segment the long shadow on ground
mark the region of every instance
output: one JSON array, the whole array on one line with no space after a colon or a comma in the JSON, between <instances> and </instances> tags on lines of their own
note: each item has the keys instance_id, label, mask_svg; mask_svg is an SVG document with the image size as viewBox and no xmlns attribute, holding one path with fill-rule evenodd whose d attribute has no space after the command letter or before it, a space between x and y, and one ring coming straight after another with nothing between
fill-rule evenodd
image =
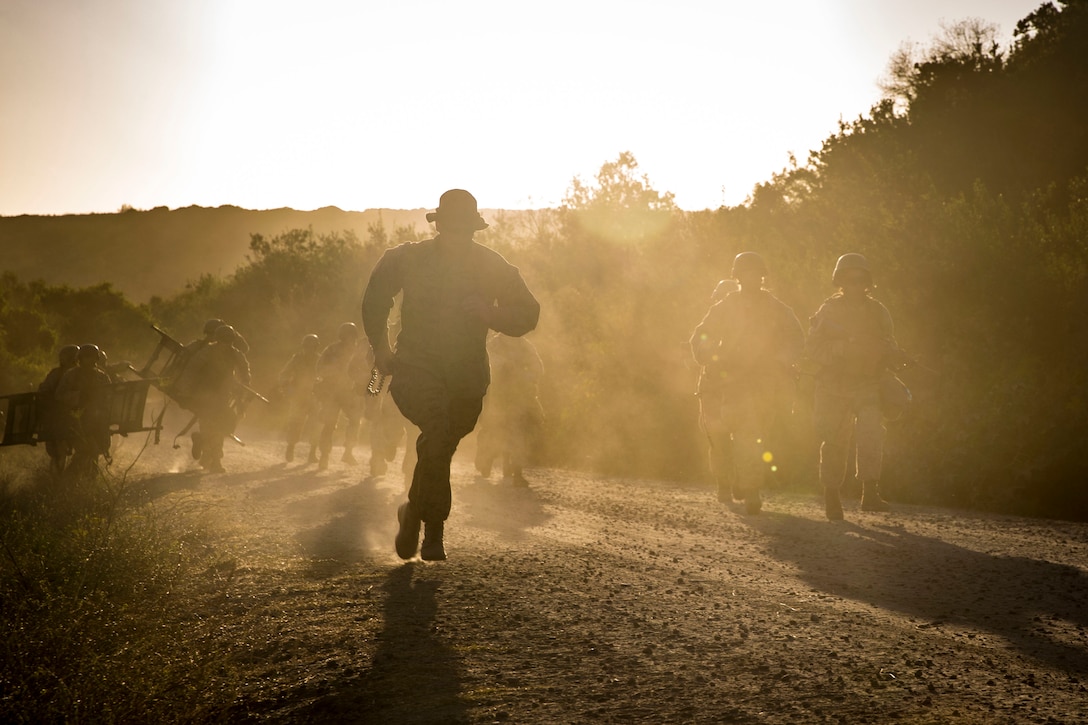
<instances>
[{"instance_id":1,"label":"long shadow on ground","mask_svg":"<svg viewBox=\"0 0 1088 725\"><path fill-rule=\"evenodd\" d=\"M462 678L457 655L439 636L437 594L442 584L442 571L419 563L408 563L390 571L382 585L384 596L384 627L377 635L378 643L370 667L359 677L337 683L330 692L309 705L299 719L317 722L368 723L460 723L468 721L466 704L461 698Z\"/></svg>"},{"instance_id":2,"label":"long shadow on ground","mask_svg":"<svg viewBox=\"0 0 1088 725\"><path fill-rule=\"evenodd\" d=\"M748 522L770 538L770 554L800 567L800 579L825 592L922 619L921 628L960 624L992 632L1034 659L1070 673L1088 673L1088 647L1084 636L1088 621L1088 577L1079 568L1043 560L981 553L934 538L918 535L890 525L862 526L852 523L836 524L773 512Z\"/></svg>"}]
</instances>

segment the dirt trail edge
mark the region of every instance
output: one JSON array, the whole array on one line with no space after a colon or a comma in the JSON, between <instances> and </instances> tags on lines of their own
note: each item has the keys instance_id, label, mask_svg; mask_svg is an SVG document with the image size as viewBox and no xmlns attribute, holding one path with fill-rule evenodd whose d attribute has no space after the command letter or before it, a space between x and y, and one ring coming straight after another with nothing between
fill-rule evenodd
<instances>
[{"instance_id":1,"label":"dirt trail edge","mask_svg":"<svg viewBox=\"0 0 1088 725\"><path fill-rule=\"evenodd\" d=\"M155 506L185 507L205 518L220 563L201 576L215 581L219 595L191 615L210 652L244 675L222 685L231 703L222 716L234 722L517 723L1088 722L1088 525L897 505L892 514L864 514L848 502L845 524L826 523L816 497L771 493L758 518L718 503L708 488L655 481L607 479L559 470L533 469L528 490L477 477L462 453L454 461L454 508L447 527L448 562L399 561L393 551L396 505L404 499L404 479L395 464L384 478L366 478L364 466L283 464L281 444L258 441L226 450L227 474L199 475L184 451L156 445L143 454L133 471Z\"/></svg>"}]
</instances>

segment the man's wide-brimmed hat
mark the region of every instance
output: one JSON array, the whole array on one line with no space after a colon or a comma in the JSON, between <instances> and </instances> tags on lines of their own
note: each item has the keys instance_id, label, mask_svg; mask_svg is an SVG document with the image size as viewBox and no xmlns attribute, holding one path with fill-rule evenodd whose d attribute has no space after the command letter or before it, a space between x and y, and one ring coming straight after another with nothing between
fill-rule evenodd
<instances>
[{"instance_id":1,"label":"man's wide-brimmed hat","mask_svg":"<svg viewBox=\"0 0 1088 725\"><path fill-rule=\"evenodd\" d=\"M429 223L438 221L452 226L469 227L476 231L486 229L489 225L478 212L477 203L475 197L467 191L460 189L453 189L441 194L439 206L436 211L427 213L426 218Z\"/></svg>"}]
</instances>

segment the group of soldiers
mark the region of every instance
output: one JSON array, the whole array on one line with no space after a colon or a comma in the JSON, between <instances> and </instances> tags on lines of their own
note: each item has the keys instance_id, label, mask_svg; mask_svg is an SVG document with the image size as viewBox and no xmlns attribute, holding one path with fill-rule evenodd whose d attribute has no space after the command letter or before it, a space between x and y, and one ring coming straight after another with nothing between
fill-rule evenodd
<instances>
[{"instance_id":1,"label":"group of soldiers","mask_svg":"<svg viewBox=\"0 0 1088 725\"><path fill-rule=\"evenodd\" d=\"M290 463L309 426L308 462L328 468L335 430L344 419L342 461L354 465L361 423L370 422L370 474L382 476L402 440L408 439L402 470L412 475L407 501L399 507L395 550L404 559L444 560L443 532L451 508L450 462L460 440L480 425L475 465L484 478L500 460L504 477L522 486L530 439L544 417L535 391L544 368L533 345L521 337L536 326L540 307L517 270L492 250L473 242L474 232L487 227L470 193L455 188L442 195L437 211L427 215L439 232L433 240L405 243L386 251L371 274L362 303L363 336L354 322L340 324L337 340L322 349L317 334L307 334L279 375L280 391L288 406L285 459ZM723 280L689 342L694 358L702 367L699 386L700 417L710 445L710 464L721 501L741 501L751 515L761 511L760 486L769 454L766 442L778 415L791 411L799 362L806 361L815 377L814 428L821 442L819 468L828 519L843 519L840 491L851 453L863 486L862 510L888 510L880 491L884 420L902 411L910 395L893 372L911 361L896 343L890 312L872 296L873 277L865 256L851 253L840 256L831 278L839 290L812 315L807 336L793 311L763 287L768 269L762 256L748 251L735 256L731 280ZM250 375L246 341L234 328L215 318L205 325L204 338L177 348L157 384L194 417L193 454L208 472L222 472L223 444L244 412ZM92 467L100 456L110 456L102 390L110 381L102 353L95 345L65 348L41 388L55 404L48 410L49 450L55 466ZM401 307L390 325L397 296Z\"/></svg>"},{"instance_id":2,"label":"group of soldiers","mask_svg":"<svg viewBox=\"0 0 1088 725\"><path fill-rule=\"evenodd\" d=\"M689 339L694 358L702 367L698 389L701 423L708 438L711 468L721 502L742 501L748 514L759 514L762 504L759 488L772 455L766 444L777 418L792 411L799 368L814 376L813 426L820 443L819 473L828 520L843 520L841 493L851 453L862 488L861 508L865 511L886 511L890 508L880 492L885 420L899 416L910 401L910 393L894 372L912 362L896 342L892 318L886 307L872 296L873 278L867 258L852 252L839 257L831 278L838 291L825 301L810 319L807 336L793 311L763 287L768 271L764 259L752 251L735 256L731 280L723 280L715 291L710 308Z\"/></svg>"},{"instance_id":3,"label":"group of soldiers","mask_svg":"<svg viewBox=\"0 0 1088 725\"><path fill-rule=\"evenodd\" d=\"M373 356L368 345L360 345L360 330L354 322L344 322L339 327L336 340L322 349L319 336L311 333L303 337L298 348L281 370L278 381L280 393L287 407L285 460L290 463L295 459L296 449L306 434L309 444L307 463L317 463L319 471L328 469L335 434L339 427L343 440L342 463L357 464L355 452L363 422L368 422L370 450L369 469L372 476L384 475L402 440L408 436L411 426L387 400L388 394L372 380ZM409 444L402 467L410 471L414 452Z\"/></svg>"},{"instance_id":4,"label":"group of soldiers","mask_svg":"<svg viewBox=\"0 0 1088 725\"><path fill-rule=\"evenodd\" d=\"M58 365L50 370L37 389L43 403L40 410L42 430L52 470L58 474L68 471L77 475L85 475L93 470L100 457L109 457L111 435L108 422L107 387L112 381L106 367L105 355L96 344L62 346L58 355Z\"/></svg>"},{"instance_id":5,"label":"group of soldiers","mask_svg":"<svg viewBox=\"0 0 1088 725\"><path fill-rule=\"evenodd\" d=\"M336 341L322 348L318 334L306 334L278 375L278 389L287 410L285 460L291 463L304 439L310 444L306 462L327 470L335 437L343 440L341 462L353 465L359 463L355 453L364 424L369 436L369 474L374 477L386 474L402 443L406 443L401 469L406 476L412 472L416 460L415 441L419 431L401 412L389 395L389 376L375 376L374 353L368 344L360 344L360 330L352 321L340 324ZM529 339L492 334L487 343L492 377L479 421L475 465L480 476L487 479L497 461L504 479L521 488L529 484L523 473L544 418L538 395L538 385L544 369L539 355Z\"/></svg>"},{"instance_id":6,"label":"group of soldiers","mask_svg":"<svg viewBox=\"0 0 1088 725\"><path fill-rule=\"evenodd\" d=\"M58 365L49 372L38 388L39 440L44 440L53 472L82 476L93 475L101 461L111 462L111 420L116 413L110 408L117 402L110 392L113 384L122 380L126 371L143 378L127 361L109 365L105 352L94 344L63 346L58 353ZM192 434L194 458L209 472L222 472L223 440L232 435L244 408L245 396L239 394L238 386L246 386L250 378L249 364L245 354L249 346L241 335L221 320L213 319L205 324L203 337L179 348L154 381L168 396L194 415L185 432L198 423L200 428Z\"/></svg>"}]
</instances>

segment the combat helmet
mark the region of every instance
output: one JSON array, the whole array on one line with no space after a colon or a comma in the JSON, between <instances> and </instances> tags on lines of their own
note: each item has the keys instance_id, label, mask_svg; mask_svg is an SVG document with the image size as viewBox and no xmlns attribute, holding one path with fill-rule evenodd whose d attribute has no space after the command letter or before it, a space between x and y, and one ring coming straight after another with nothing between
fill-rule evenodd
<instances>
[{"instance_id":1,"label":"combat helmet","mask_svg":"<svg viewBox=\"0 0 1088 725\"><path fill-rule=\"evenodd\" d=\"M342 341L353 341L357 339L358 335L358 327L353 322L345 322L340 325L338 332L338 339Z\"/></svg>"},{"instance_id":2,"label":"combat helmet","mask_svg":"<svg viewBox=\"0 0 1088 725\"><path fill-rule=\"evenodd\" d=\"M225 324L220 324L220 326L215 329L213 339L217 342L233 346L233 345L237 338L237 334L232 326Z\"/></svg>"},{"instance_id":3,"label":"combat helmet","mask_svg":"<svg viewBox=\"0 0 1088 725\"><path fill-rule=\"evenodd\" d=\"M77 359L78 361L91 360L97 363L101 358L101 350L96 344L84 344L78 348Z\"/></svg>"},{"instance_id":4,"label":"combat helmet","mask_svg":"<svg viewBox=\"0 0 1088 725\"><path fill-rule=\"evenodd\" d=\"M843 274L852 270L859 270L865 273L868 285L872 285L872 276L870 266L865 256L857 253L847 253L840 256L837 261L833 272L832 279L833 283L841 286L841 278Z\"/></svg>"},{"instance_id":5,"label":"combat helmet","mask_svg":"<svg viewBox=\"0 0 1088 725\"><path fill-rule=\"evenodd\" d=\"M76 363L78 354L80 349L79 345L65 345L58 351L58 358L59 364L63 367L69 367Z\"/></svg>"},{"instance_id":6,"label":"combat helmet","mask_svg":"<svg viewBox=\"0 0 1088 725\"><path fill-rule=\"evenodd\" d=\"M737 254L734 260L732 270L732 277L735 279L748 273L757 273L765 277L768 273L766 264L762 256L757 253L748 251Z\"/></svg>"},{"instance_id":7,"label":"combat helmet","mask_svg":"<svg viewBox=\"0 0 1088 725\"><path fill-rule=\"evenodd\" d=\"M711 300L711 304L721 301L728 295L739 290L740 286L738 282L734 279L722 279L716 286L712 294Z\"/></svg>"},{"instance_id":8,"label":"combat helmet","mask_svg":"<svg viewBox=\"0 0 1088 725\"><path fill-rule=\"evenodd\" d=\"M220 319L215 318L205 321L203 328L203 334L207 337L211 337L219 328L226 324Z\"/></svg>"},{"instance_id":9,"label":"combat helmet","mask_svg":"<svg viewBox=\"0 0 1088 725\"><path fill-rule=\"evenodd\" d=\"M316 351L319 346L319 337L315 334L306 334L302 339L301 344L301 349L311 352Z\"/></svg>"}]
</instances>

